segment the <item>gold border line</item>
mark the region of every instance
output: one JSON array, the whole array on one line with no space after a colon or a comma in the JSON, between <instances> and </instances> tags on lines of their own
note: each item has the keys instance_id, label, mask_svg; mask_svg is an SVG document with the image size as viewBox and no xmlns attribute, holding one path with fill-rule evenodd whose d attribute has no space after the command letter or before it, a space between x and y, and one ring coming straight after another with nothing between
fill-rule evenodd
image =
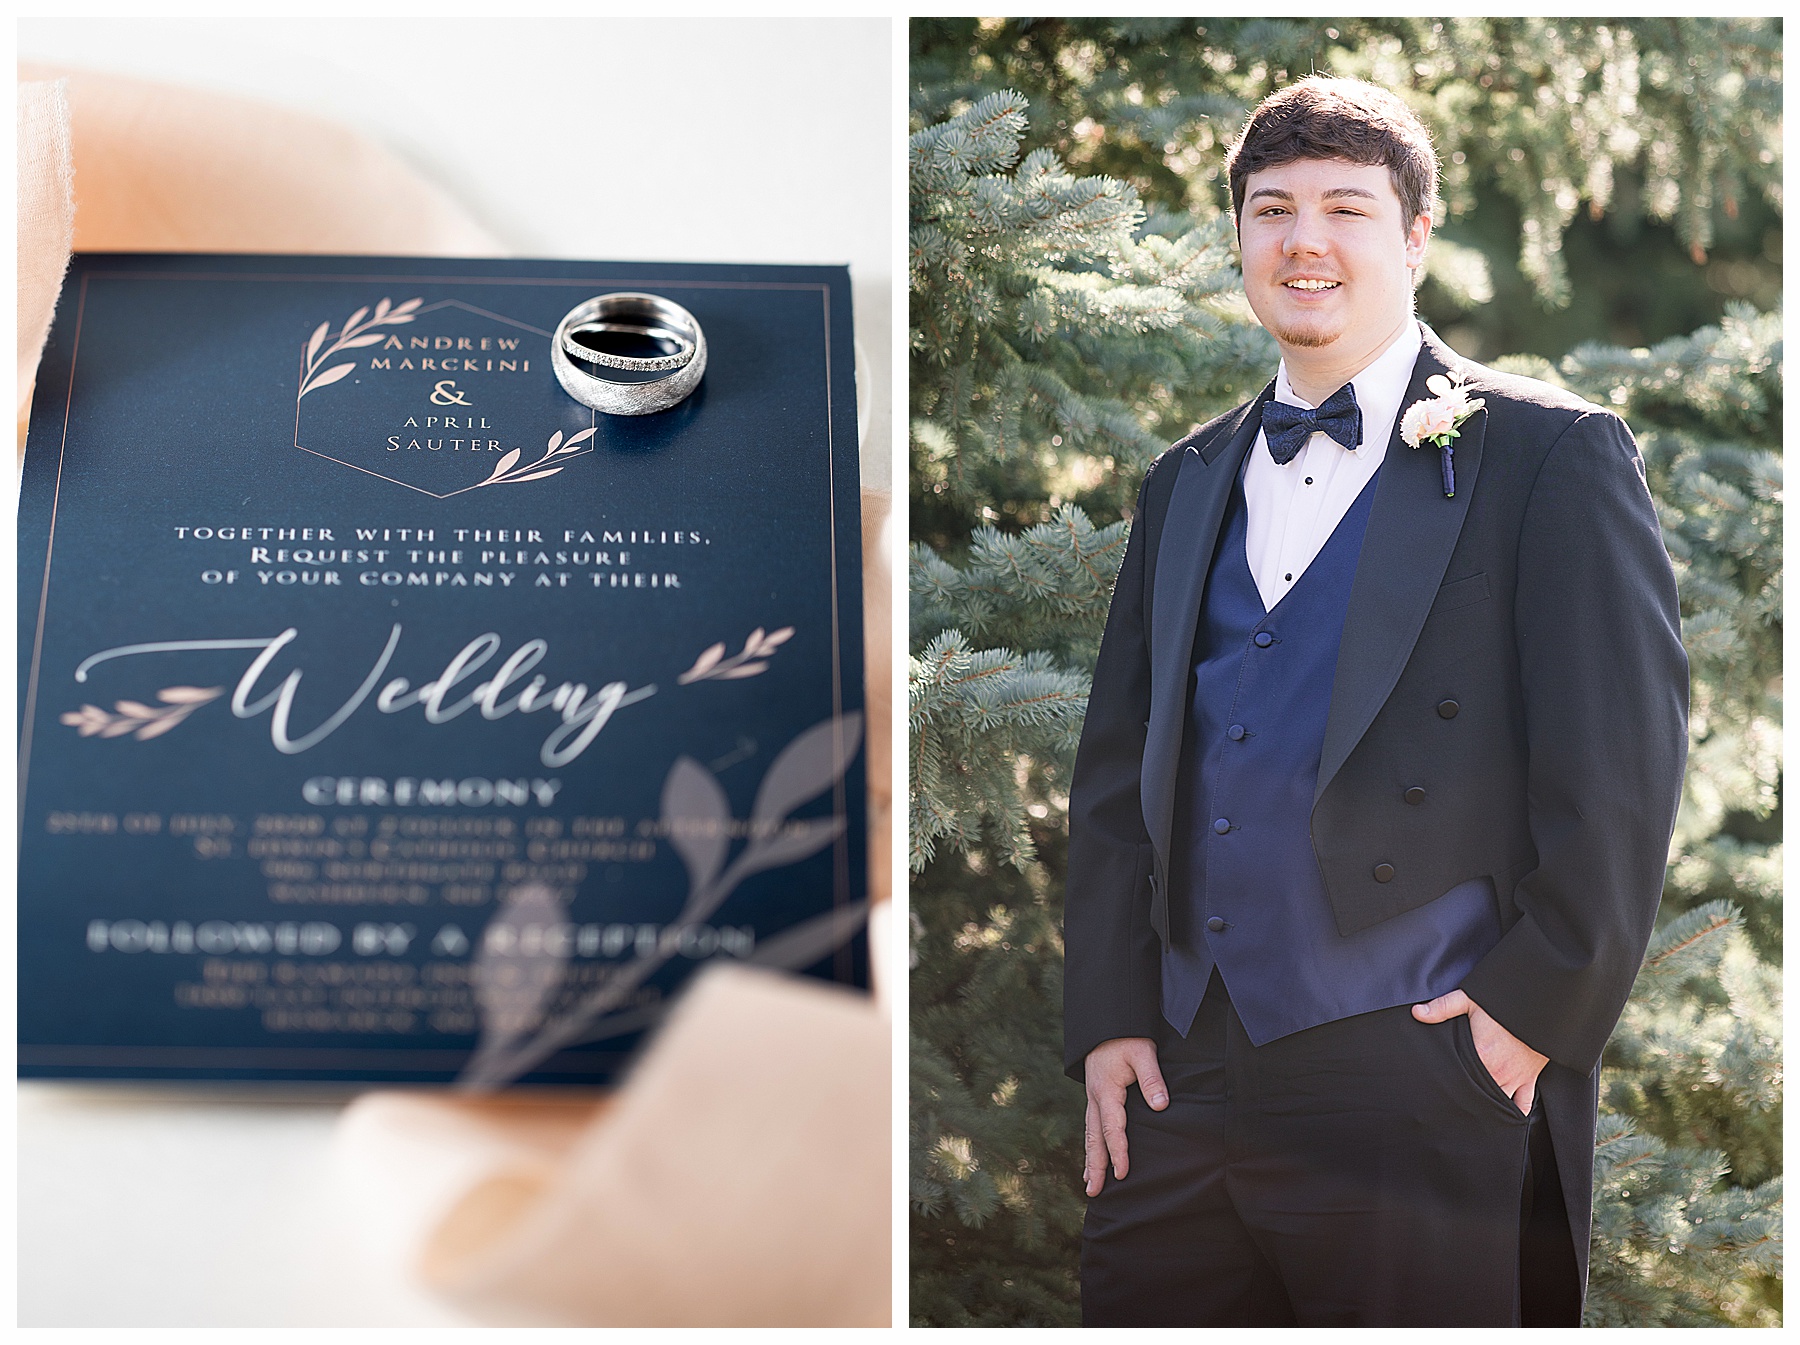
<instances>
[{"instance_id":1,"label":"gold border line","mask_svg":"<svg viewBox=\"0 0 1800 1345\"><path fill-rule=\"evenodd\" d=\"M273 282L355 283L364 282L503 285L508 284L577 287L638 284L666 288L708 289L829 290L829 282L679 281L625 277L587 278L452 276L318 273L294 274L255 272L186 272L95 269L84 274L95 277L152 280L198 279L213 280L251 280Z\"/></svg>"},{"instance_id":2,"label":"gold border line","mask_svg":"<svg viewBox=\"0 0 1800 1345\"><path fill-rule=\"evenodd\" d=\"M337 1063L342 1068L406 1068L398 1061L416 1061L415 1070L455 1069L467 1064L469 1050L420 1048L416 1053L403 1048L253 1047L217 1047L191 1046L169 1047L135 1046L110 1047L74 1044L49 1046L19 1046L20 1061L28 1066L99 1067L114 1065L148 1068L235 1068L314 1069ZM219 1060L221 1056L235 1058L230 1062Z\"/></svg>"},{"instance_id":3,"label":"gold border line","mask_svg":"<svg viewBox=\"0 0 1800 1345\"><path fill-rule=\"evenodd\" d=\"M35 720L36 699L56 526L59 512L61 479L66 452L66 442L71 413L72 395L87 295L89 276L84 272L78 298L76 326L71 348L68 381L65 398L65 419L62 429L47 540L36 628L34 634L32 662L28 682L20 751L18 786L19 793L17 819L22 854L26 789Z\"/></svg>"},{"instance_id":4,"label":"gold border line","mask_svg":"<svg viewBox=\"0 0 1800 1345\"><path fill-rule=\"evenodd\" d=\"M835 514L835 461L831 383L830 284L826 284L821 292L824 345L827 437L828 441L828 527L832 553L829 558L832 664L833 747L836 759L842 759L842 659L835 549L839 542ZM833 845L833 880L837 907L849 901L849 867L847 801L843 772L838 773L833 784L833 813L845 819L845 825ZM850 944L844 941L834 951L834 977L849 979ZM868 713L865 677L863 724L866 799ZM862 564L862 541L859 528L857 547L859 578ZM865 801L865 844L867 839L867 821ZM860 491L858 517L860 526Z\"/></svg>"}]
</instances>

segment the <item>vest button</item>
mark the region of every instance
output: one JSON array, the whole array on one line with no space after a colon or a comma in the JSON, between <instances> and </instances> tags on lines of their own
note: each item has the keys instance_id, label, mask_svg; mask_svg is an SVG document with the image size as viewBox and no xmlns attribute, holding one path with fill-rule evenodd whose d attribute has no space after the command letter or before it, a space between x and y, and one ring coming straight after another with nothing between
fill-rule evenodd
<instances>
[{"instance_id":1,"label":"vest button","mask_svg":"<svg viewBox=\"0 0 1800 1345\"><path fill-rule=\"evenodd\" d=\"M1422 804L1426 797L1426 792L1422 787L1414 786L1405 790L1403 797L1406 803L1414 805Z\"/></svg>"},{"instance_id":2,"label":"vest button","mask_svg":"<svg viewBox=\"0 0 1800 1345\"><path fill-rule=\"evenodd\" d=\"M1227 833L1230 829L1231 825L1228 819L1220 818L1213 823L1213 830L1218 834L1222 835Z\"/></svg>"},{"instance_id":3,"label":"vest button","mask_svg":"<svg viewBox=\"0 0 1800 1345\"><path fill-rule=\"evenodd\" d=\"M1446 719L1452 719L1458 714L1460 707L1457 701L1449 698L1437 704L1437 712L1440 717Z\"/></svg>"},{"instance_id":4,"label":"vest button","mask_svg":"<svg viewBox=\"0 0 1800 1345\"><path fill-rule=\"evenodd\" d=\"M1206 927L1209 932L1216 933L1223 932L1227 926L1227 922L1218 916L1209 918L1206 922Z\"/></svg>"},{"instance_id":5,"label":"vest button","mask_svg":"<svg viewBox=\"0 0 1800 1345\"><path fill-rule=\"evenodd\" d=\"M1254 644L1260 648L1268 648L1274 641L1272 634L1266 631L1258 631L1253 638Z\"/></svg>"},{"instance_id":6,"label":"vest button","mask_svg":"<svg viewBox=\"0 0 1800 1345\"><path fill-rule=\"evenodd\" d=\"M1227 730L1227 734L1228 738L1234 741L1241 741L1246 735L1246 731L1241 724L1232 724Z\"/></svg>"},{"instance_id":7,"label":"vest button","mask_svg":"<svg viewBox=\"0 0 1800 1345\"><path fill-rule=\"evenodd\" d=\"M1391 864L1381 863L1374 867L1373 875L1377 882L1388 883L1395 875L1395 869Z\"/></svg>"}]
</instances>

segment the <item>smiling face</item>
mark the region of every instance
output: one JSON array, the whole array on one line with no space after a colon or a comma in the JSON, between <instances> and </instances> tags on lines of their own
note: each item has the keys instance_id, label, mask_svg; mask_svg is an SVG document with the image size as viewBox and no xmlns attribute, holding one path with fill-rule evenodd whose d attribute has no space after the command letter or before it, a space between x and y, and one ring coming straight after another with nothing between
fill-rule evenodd
<instances>
[{"instance_id":1,"label":"smiling face","mask_svg":"<svg viewBox=\"0 0 1800 1345\"><path fill-rule=\"evenodd\" d=\"M1257 171L1247 177L1239 233L1246 295L1256 316L1279 342L1296 391L1311 398L1307 385L1329 382L1320 395L1328 395L1379 355L1413 313L1413 271L1422 261L1431 223L1426 215L1406 222L1387 167L1328 159L1303 159Z\"/></svg>"}]
</instances>

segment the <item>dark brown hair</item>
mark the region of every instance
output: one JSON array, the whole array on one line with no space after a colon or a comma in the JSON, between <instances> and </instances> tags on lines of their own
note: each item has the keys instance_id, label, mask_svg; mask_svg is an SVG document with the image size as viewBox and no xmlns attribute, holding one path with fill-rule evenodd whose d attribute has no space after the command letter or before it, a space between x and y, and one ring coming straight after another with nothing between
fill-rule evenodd
<instances>
[{"instance_id":1,"label":"dark brown hair","mask_svg":"<svg viewBox=\"0 0 1800 1345\"><path fill-rule=\"evenodd\" d=\"M1250 173L1300 160L1331 159L1387 167L1403 212L1403 228L1409 229L1419 214L1432 215L1438 184L1438 160L1426 128L1400 98L1388 90L1362 80L1311 75L1272 94L1256 107L1226 159L1235 220L1240 222Z\"/></svg>"}]
</instances>

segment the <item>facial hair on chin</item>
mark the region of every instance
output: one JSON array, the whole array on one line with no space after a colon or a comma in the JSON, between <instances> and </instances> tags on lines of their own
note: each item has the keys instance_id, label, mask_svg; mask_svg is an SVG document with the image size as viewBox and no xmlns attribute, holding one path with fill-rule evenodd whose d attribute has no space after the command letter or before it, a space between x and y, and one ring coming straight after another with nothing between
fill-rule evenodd
<instances>
[{"instance_id":1,"label":"facial hair on chin","mask_svg":"<svg viewBox=\"0 0 1800 1345\"><path fill-rule=\"evenodd\" d=\"M1322 348L1334 342L1342 334L1335 331L1326 331L1315 328L1302 327L1279 330L1271 328L1271 332L1281 344L1302 349Z\"/></svg>"}]
</instances>

